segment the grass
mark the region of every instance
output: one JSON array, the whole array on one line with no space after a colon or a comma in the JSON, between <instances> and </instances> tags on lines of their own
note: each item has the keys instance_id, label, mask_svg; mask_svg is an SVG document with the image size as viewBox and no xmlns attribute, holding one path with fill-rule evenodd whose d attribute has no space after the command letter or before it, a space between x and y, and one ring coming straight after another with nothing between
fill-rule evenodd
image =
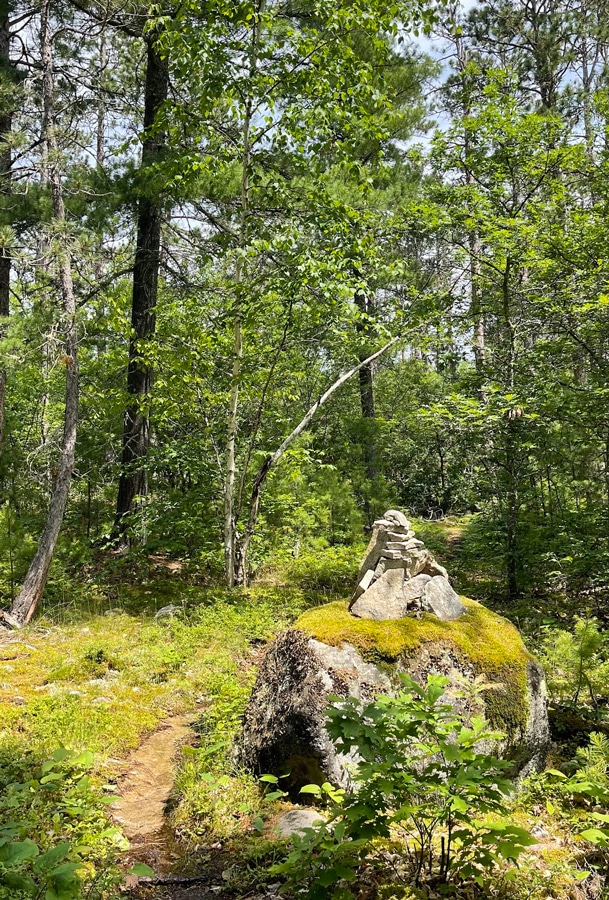
<instances>
[{"instance_id":1,"label":"grass","mask_svg":"<svg viewBox=\"0 0 609 900\"><path fill-rule=\"evenodd\" d=\"M273 598L267 590L260 599L254 592L229 602L216 592L211 596L202 594L201 605L189 609L185 615L158 619L118 613L112 616L91 616L77 624L59 625L43 619L0 647L0 743L17 740L36 752L46 753L61 744L77 749L87 748L104 757L116 756L137 745L142 734L152 729L164 717L192 708L196 700L202 705L228 700L242 684L244 692L253 674L249 654L252 641L264 641L291 620L283 597Z\"/></svg>"},{"instance_id":2,"label":"grass","mask_svg":"<svg viewBox=\"0 0 609 900\"><path fill-rule=\"evenodd\" d=\"M456 641L455 623L410 620L407 627L402 623L356 622L346 615L346 600L353 586L363 545L356 548L335 548L284 560L280 569L267 570L250 590L229 593L217 586L199 584L196 575L184 569L168 576L165 565L139 560L134 568L123 560L86 569L76 591L65 590L66 599L47 607L44 616L0 645L0 794L10 783L25 783L39 771L39 763L59 746L94 751L90 830L100 829L99 799L122 765L121 760L167 717L195 711L198 746L187 748L178 773L169 821L188 870L219 867L213 882L229 884L237 896L264 881L266 863L280 852L268 831L279 807L263 802L257 785L249 775L235 771L230 746L250 692L264 643L293 622L331 643L349 639L366 654L389 660L423 640ZM519 636L509 623L470 601L465 626L461 625L460 645L493 680L504 665L522 666L529 657ZM500 900L567 896L578 854L569 846L535 857L513 883L498 875L491 897ZM490 568L476 580L476 569L468 580L461 574L473 557L466 535L474 526L470 520L414 525L441 562L457 575L457 586L475 583L488 589L493 580ZM67 829L63 819L53 826L54 804L43 804L33 811L17 805L9 815L37 816L41 835ZM176 616L154 619L155 610L170 604L177 607ZM384 896L415 897L392 886ZM561 825L538 809L551 830ZM91 849L92 857L108 850L101 846ZM526 821L535 822L527 810L519 811ZM114 850L120 856L120 840Z\"/></svg>"},{"instance_id":3,"label":"grass","mask_svg":"<svg viewBox=\"0 0 609 900\"><path fill-rule=\"evenodd\" d=\"M230 771L230 743L251 690L261 646L305 608L308 602L300 589L265 585L229 594L221 588L202 588L178 578L171 580L173 593L155 591L154 577L123 587L124 607L111 606L105 614L57 609L0 643L0 790L11 794L11 810L0 809L0 832L8 817L31 822L31 796L24 783L39 784L41 763L59 747L92 751L95 757L89 773L91 788L79 816L91 810L99 832L104 831L105 816L98 811L106 790L124 765L121 760L167 717L193 711L200 745L197 759L186 757L178 778L173 815L174 827L186 848L217 840L217 834L240 836L251 831L250 819L257 813L261 798L255 783ZM121 855L121 847L113 829L111 837L97 842L89 834L82 864L96 874L101 864L110 869L108 853ZM34 806L40 833L71 841L69 824L63 815L55 822L61 790L53 803ZM218 797L200 775L210 768L224 779ZM167 605L169 599L177 608L176 615L154 619L154 607ZM235 808L242 808L248 797L252 816L234 815ZM209 811L216 810L211 827Z\"/></svg>"}]
</instances>

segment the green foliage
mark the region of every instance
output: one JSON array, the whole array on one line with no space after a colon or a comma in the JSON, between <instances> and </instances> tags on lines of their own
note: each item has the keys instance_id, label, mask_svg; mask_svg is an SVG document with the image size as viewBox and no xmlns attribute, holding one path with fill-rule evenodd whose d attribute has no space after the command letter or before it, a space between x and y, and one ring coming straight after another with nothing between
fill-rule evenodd
<instances>
[{"instance_id":1,"label":"green foliage","mask_svg":"<svg viewBox=\"0 0 609 900\"><path fill-rule=\"evenodd\" d=\"M318 545L301 547L296 558L286 559L284 565L285 577L288 582L298 584L304 592L316 594L322 602L328 595L348 595L352 590L358 567L358 560L364 549L364 545L326 547Z\"/></svg>"},{"instance_id":2,"label":"green foliage","mask_svg":"<svg viewBox=\"0 0 609 900\"><path fill-rule=\"evenodd\" d=\"M391 841L410 861L412 879L417 886L423 877L441 886L464 880L483 884L497 863L516 860L523 850L534 841L525 830L507 821L508 809L506 797L512 786L504 776L507 764L483 753L480 742L498 737L480 717L465 726L442 698L448 680L440 676L430 676L424 688L405 676L405 689L395 697L380 696L364 706L352 699L334 703L327 728L339 752L355 754L358 761L352 773L354 792L332 797L330 821L294 839L294 849L274 872L287 876L289 884L312 898L354 896L346 885L353 881L362 862L379 850L379 842Z\"/></svg>"},{"instance_id":3,"label":"green foliage","mask_svg":"<svg viewBox=\"0 0 609 900\"><path fill-rule=\"evenodd\" d=\"M44 897L48 900L76 900L81 897L102 898L123 880L117 866L117 854L126 844L119 829L110 825L105 814L105 808L114 798L102 796L94 789L87 771L94 759L90 752L78 753L61 748L55 751L51 759L30 769L24 761L14 767L27 777L25 781L6 780L8 772L3 772L3 789L0 793L0 898Z\"/></svg>"},{"instance_id":4,"label":"green foliage","mask_svg":"<svg viewBox=\"0 0 609 900\"><path fill-rule=\"evenodd\" d=\"M226 756L227 745L211 745L209 755L205 750L188 753L177 775L175 787L179 802L171 814L171 824L177 835L187 846L198 847L202 844L233 840L247 835L256 819L266 815L265 809L261 809L260 793L255 780L250 775L227 773Z\"/></svg>"},{"instance_id":5,"label":"green foliage","mask_svg":"<svg viewBox=\"0 0 609 900\"><path fill-rule=\"evenodd\" d=\"M548 684L551 695L558 701L578 705L583 704L602 714L602 710L598 709L600 697L605 697L609 688L609 636L600 630L598 622L593 619L575 618L572 632L554 628L547 628L541 646L541 659L547 672Z\"/></svg>"},{"instance_id":6,"label":"green foliage","mask_svg":"<svg viewBox=\"0 0 609 900\"><path fill-rule=\"evenodd\" d=\"M584 748L578 748L576 752L576 762L578 766L576 775L579 779L596 783L609 791L609 737L605 734L597 732L591 732L588 746Z\"/></svg>"},{"instance_id":7,"label":"green foliage","mask_svg":"<svg viewBox=\"0 0 609 900\"><path fill-rule=\"evenodd\" d=\"M557 819L579 838L594 846L598 852L596 856L589 857L588 865L592 865L605 875L609 870L609 817L604 811L609 803L609 740L605 734L592 732L587 747L578 748L572 767L576 769L570 777L560 770L549 769L542 773L529 777L522 785L519 800L521 807L536 805L549 815Z\"/></svg>"}]
</instances>

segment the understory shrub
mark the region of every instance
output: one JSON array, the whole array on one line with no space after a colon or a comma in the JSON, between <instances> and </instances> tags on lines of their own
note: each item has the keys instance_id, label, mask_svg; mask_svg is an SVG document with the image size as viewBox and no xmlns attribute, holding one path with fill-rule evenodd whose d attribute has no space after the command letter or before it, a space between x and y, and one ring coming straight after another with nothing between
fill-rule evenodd
<instances>
[{"instance_id":1,"label":"understory shrub","mask_svg":"<svg viewBox=\"0 0 609 900\"><path fill-rule=\"evenodd\" d=\"M87 773L94 757L88 750L80 754L60 747L49 760L41 763L23 759L0 767L0 900L18 900L28 898L51 900L69 900L109 898L124 878L117 865L119 851L126 849L127 843L119 829L110 824L104 808L115 798L101 795L93 786ZM147 866L137 863L133 870L137 874L153 874Z\"/></svg>"},{"instance_id":2,"label":"understory shrub","mask_svg":"<svg viewBox=\"0 0 609 900\"><path fill-rule=\"evenodd\" d=\"M555 628L548 629L541 647L540 659L548 676L548 687L552 698L558 702L576 707L587 707L602 715L602 702L609 692L609 634L600 630L598 622L594 619L576 618L572 632Z\"/></svg>"},{"instance_id":3,"label":"understory shrub","mask_svg":"<svg viewBox=\"0 0 609 900\"><path fill-rule=\"evenodd\" d=\"M363 862L374 865L386 862L388 853L416 887L424 881L443 893L449 893L453 883L467 881L483 884L495 863L516 860L523 850L535 841L526 830L508 822L507 796L513 785L503 776L508 764L483 752L481 742L498 738L481 717L474 717L466 726L442 697L449 680L433 674L424 688L403 675L404 689L396 697L380 696L362 707L356 700L336 700L330 711L327 729L340 753L355 754L359 761L352 773L354 791L343 795L326 785L321 788L311 785L302 791L329 796L328 820L294 840L294 848L283 862L271 871L287 876L288 886L305 892L310 900L331 897L342 900L354 896L349 887Z\"/></svg>"}]
</instances>

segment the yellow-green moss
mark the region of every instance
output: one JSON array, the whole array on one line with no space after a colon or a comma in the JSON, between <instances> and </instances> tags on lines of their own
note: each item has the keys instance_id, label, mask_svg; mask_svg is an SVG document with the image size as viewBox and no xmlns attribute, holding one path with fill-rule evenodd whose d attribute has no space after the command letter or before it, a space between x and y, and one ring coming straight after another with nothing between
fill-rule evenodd
<instances>
[{"instance_id":1,"label":"yellow-green moss","mask_svg":"<svg viewBox=\"0 0 609 900\"><path fill-rule=\"evenodd\" d=\"M491 722L510 731L524 727L528 714L528 700L526 686L526 666L531 657L525 647L518 631L511 623L472 600L462 597L467 612L459 619L452 622L444 622L429 614L423 614L422 619L408 618L378 622L349 615L347 602L339 601L309 610L296 621L295 626L310 636L329 645L341 646L345 641L355 646L366 660L379 664L396 662L399 658L409 658L424 644L447 645L460 657L468 660L477 674L484 674L490 682L502 682L506 687L500 691L489 691L486 695L487 712Z\"/></svg>"}]
</instances>

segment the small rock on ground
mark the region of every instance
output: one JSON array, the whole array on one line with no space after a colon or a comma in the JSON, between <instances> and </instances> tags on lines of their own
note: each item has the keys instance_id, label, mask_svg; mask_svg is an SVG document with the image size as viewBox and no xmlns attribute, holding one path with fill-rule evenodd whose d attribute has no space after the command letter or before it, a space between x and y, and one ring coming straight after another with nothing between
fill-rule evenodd
<instances>
[{"instance_id":1,"label":"small rock on ground","mask_svg":"<svg viewBox=\"0 0 609 900\"><path fill-rule=\"evenodd\" d=\"M317 810L307 809L294 809L282 815L275 825L279 838L287 838L295 834L303 834L306 829L314 827L314 824L324 820L324 818Z\"/></svg>"}]
</instances>

